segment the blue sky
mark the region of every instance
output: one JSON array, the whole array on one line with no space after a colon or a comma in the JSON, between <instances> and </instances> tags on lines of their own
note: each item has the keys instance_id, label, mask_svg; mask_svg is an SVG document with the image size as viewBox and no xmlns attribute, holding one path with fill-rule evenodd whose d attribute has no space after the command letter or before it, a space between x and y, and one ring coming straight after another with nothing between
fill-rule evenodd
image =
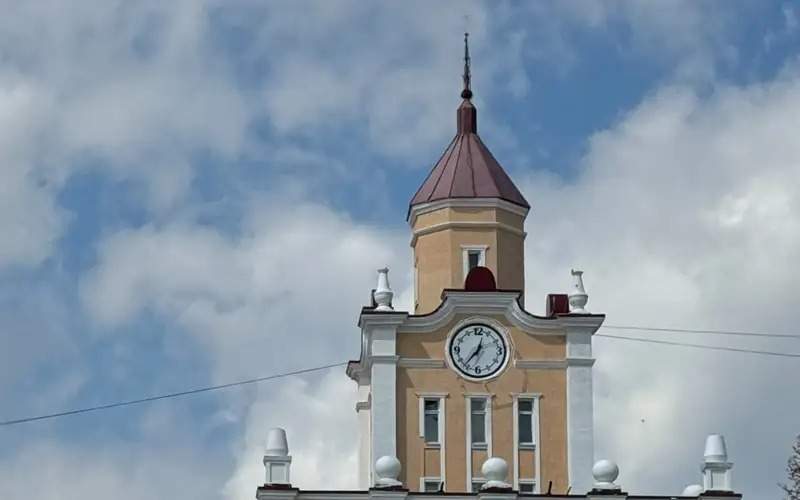
<instances>
[{"instance_id":1,"label":"blue sky","mask_svg":"<svg viewBox=\"0 0 800 500\"><path fill-rule=\"evenodd\" d=\"M584 268L592 311L607 312L609 324L794 332L795 263L800 255L799 186L800 68L797 61L799 11L795 2L631 1L371 3L341 2L72 2L43 1L5 4L0 27L0 370L0 418L9 419L264 375L357 357L356 315L374 282L376 268L388 263L400 303L409 297L408 201L454 133L461 72L462 32L469 29L480 134L532 203L526 250L527 305L541 313L546 293L567 289L570 267ZM354 388L341 369L322 374L190 398L0 429L0 486L15 499L45 489L67 498L121 497L249 498L262 476L258 457L268 427L287 426L300 487L347 487L355 484ZM596 339L597 453L620 462L622 485L636 493L676 494L697 477L704 435L725 432L732 455L736 489L752 497L777 496L800 408L792 383L800 370L795 360ZM800 353L797 342L695 337L692 342ZM658 339L687 341L686 336L659 334Z\"/></svg>"}]
</instances>

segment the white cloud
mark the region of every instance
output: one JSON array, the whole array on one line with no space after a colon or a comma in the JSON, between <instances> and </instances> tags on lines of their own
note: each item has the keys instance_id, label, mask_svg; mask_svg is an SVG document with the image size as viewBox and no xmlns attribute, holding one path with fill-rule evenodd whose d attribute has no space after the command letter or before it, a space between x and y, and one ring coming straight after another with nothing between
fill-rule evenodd
<instances>
[{"instance_id":1,"label":"white cloud","mask_svg":"<svg viewBox=\"0 0 800 500\"><path fill-rule=\"evenodd\" d=\"M333 370L314 384L298 379L290 380L273 393L262 389L257 402L250 407L245 420L246 429L241 443L235 448L238 462L234 473L224 489L226 497L232 500L251 496L256 486L264 483L264 468L259 460L263 455L267 429L274 427L286 428L290 452L293 457L292 468L292 484L302 489L357 489L357 440L355 402L355 384L344 375L343 370Z\"/></svg>"},{"instance_id":2,"label":"white cloud","mask_svg":"<svg viewBox=\"0 0 800 500\"><path fill-rule=\"evenodd\" d=\"M528 223L527 273L529 286L528 305L541 311L539 301L547 293L567 289L570 267L584 268L591 310L607 312L609 324L767 331L793 331L793 291L800 275L792 263L800 259L799 186L791 180L800 176L800 147L794 139L800 105L800 74L789 70L777 81L744 87L718 86L711 96L700 99L690 87L667 87L656 92L609 129L593 135L578 178L568 182L538 173L523 181L524 190L535 209ZM700 459L704 434L720 431L728 434L739 489L750 495L766 496L781 476L785 457L780 446L797 432L785 415L797 413L797 403L786 399L780 387L793 376L792 360L700 351L598 338L596 344L598 380L596 388L598 452L620 462L625 489L645 493L679 492L685 483L697 481L695 463ZM797 342L638 333L610 331L605 333L800 353ZM770 436L754 436L746 429L755 425L771 428Z\"/></svg>"},{"instance_id":3,"label":"white cloud","mask_svg":"<svg viewBox=\"0 0 800 500\"><path fill-rule=\"evenodd\" d=\"M109 328L120 325L147 309L192 332L214 357L215 372L226 379L253 374L254 369L268 362L276 363L270 369L297 367L298 360L333 362L356 356L359 342L354 317L361 305L365 305L376 278L375 269L387 264L398 270L392 278L399 291L405 287L408 246L403 234L359 225L321 205L276 198L268 202L255 202L241 234L227 237L212 229L194 225L178 225L155 228L149 226L112 235L100 245L98 265L82 284L82 299L92 317ZM301 348L305 356L286 358L284 353Z\"/></svg>"}]
</instances>

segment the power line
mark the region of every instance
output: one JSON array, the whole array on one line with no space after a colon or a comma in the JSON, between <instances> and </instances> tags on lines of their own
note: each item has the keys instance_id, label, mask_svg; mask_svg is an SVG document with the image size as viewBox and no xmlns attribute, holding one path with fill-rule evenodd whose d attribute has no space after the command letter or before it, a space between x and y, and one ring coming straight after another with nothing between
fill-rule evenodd
<instances>
[{"instance_id":1,"label":"power line","mask_svg":"<svg viewBox=\"0 0 800 500\"><path fill-rule=\"evenodd\" d=\"M234 382L218 385L198 388L155 396L125 401L106 404L87 408L76 409L49 414L4 421L0 422L0 426L7 426L65 416L97 411L166 399L219 390L227 388L266 381L291 376L323 370L339 366L345 366L346 362L340 362L317 367L297 370L289 372Z\"/></svg>"},{"instance_id":2,"label":"power line","mask_svg":"<svg viewBox=\"0 0 800 500\"><path fill-rule=\"evenodd\" d=\"M625 330L652 331L662 332L710 334L723 335L757 337L771 338L800 339L800 334L784 334L744 331L712 330L682 329L635 326L611 325L604 325L601 327L610 329Z\"/></svg>"},{"instance_id":3,"label":"power line","mask_svg":"<svg viewBox=\"0 0 800 500\"><path fill-rule=\"evenodd\" d=\"M774 356L800 358L800 354L786 353L770 351L763 351L750 349L738 348L723 346L711 346L699 344L688 343L651 339L603 334L595 334L594 337L600 337L649 343L677 346L714 350L728 351L746 353Z\"/></svg>"},{"instance_id":4,"label":"power line","mask_svg":"<svg viewBox=\"0 0 800 500\"><path fill-rule=\"evenodd\" d=\"M346 361L320 366L218 385L198 388L183 391L83 408L36 416L4 421L0 421L0 427L103 410L208 392L308 373L346 365ZM594 336L614 339L656 344L712 350L794 358L800 358L800 354L778 352L739 348L724 346L714 346L654 339L603 334L595 334ZM725 335L756 336L786 338L800 338L798 335L714 330L698 330L657 328L630 326L604 325L603 328L616 329L667 332L688 333L705 333Z\"/></svg>"}]
</instances>

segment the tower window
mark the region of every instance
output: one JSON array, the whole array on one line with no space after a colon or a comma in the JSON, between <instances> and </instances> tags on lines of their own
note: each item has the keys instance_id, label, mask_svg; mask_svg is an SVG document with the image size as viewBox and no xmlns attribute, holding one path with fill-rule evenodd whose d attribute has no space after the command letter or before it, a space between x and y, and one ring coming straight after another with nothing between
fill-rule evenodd
<instances>
[{"instance_id":1,"label":"tower window","mask_svg":"<svg viewBox=\"0 0 800 500\"><path fill-rule=\"evenodd\" d=\"M440 478L422 478L422 487L421 489L425 492L438 492L442 490L442 482Z\"/></svg>"},{"instance_id":2,"label":"tower window","mask_svg":"<svg viewBox=\"0 0 800 500\"><path fill-rule=\"evenodd\" d=\"M469 250L468 253L468 269L470 270L478 266L480 262L481 252L477 250Z\"/></svg>"},{"instance_id":3,"label":"tower window","mask_svg":"<svg viewBox=\"0 0 800 500\"><path fill-rule=\"evenodd\" d=\"M424 399L424 438L426 443L439 443L439 431L440 409L440 403L439 399Z\"/></svg>"},{"instance_id":4,"label":"tower window","mask_svg":"<svg viewBox=\"0 0 800 500\"><path fill-rule=\"evenodd\" d=\"M519 442L520 446L532 446L535 444L534 437L534 403L533 399L519 399L518 404L518 428Z\"/></svg>"},{"instance_id":5,"label":"tower window","mask_svg":"<svg viewBox=\"0 0 800 500\"><path fill-rule=\"evenodd\" d=\"M471 441L473 448L486 448L487 424L487 399L483 398L470 398L470 427Z\"/></svg>"},{"instance_id":6,"label":"tower window","mask_svg":"<svg viewBox=\"0 0 800 500\"><path fill-rule=\"evenodd\" d=\"M531 494L535 493L535 481L531 480L519 480L519 493Z\"/></svg>"},{"instance_id":7,"label":"tower window","mask_svg":"<svg viewBox=\"0 0 800 500\"><path fill-rule=\"evenodd\" d=\"M484 245L462 245L463 261L463 274L465 279L471 269L478 266L486 266L486 252L488 247Z\"/></svg>"}]
</instances>

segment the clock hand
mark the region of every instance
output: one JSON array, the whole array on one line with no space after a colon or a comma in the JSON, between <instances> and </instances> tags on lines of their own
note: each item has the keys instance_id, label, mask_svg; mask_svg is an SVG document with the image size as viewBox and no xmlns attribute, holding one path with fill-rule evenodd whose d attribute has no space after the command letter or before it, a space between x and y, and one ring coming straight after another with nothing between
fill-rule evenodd
<instances>
[{"instance_id":1,"label":"clock hand","mask_svg":"<svg viewBox=\"0 0 800 500\"><path fill-rule=\"evenodd\" d=\"M465 365L469 363L469 361L479 353L482 349L482 347L483 339L481 339L478 345L469 357L465 362Z\"/></svg>"}]
</instances>

